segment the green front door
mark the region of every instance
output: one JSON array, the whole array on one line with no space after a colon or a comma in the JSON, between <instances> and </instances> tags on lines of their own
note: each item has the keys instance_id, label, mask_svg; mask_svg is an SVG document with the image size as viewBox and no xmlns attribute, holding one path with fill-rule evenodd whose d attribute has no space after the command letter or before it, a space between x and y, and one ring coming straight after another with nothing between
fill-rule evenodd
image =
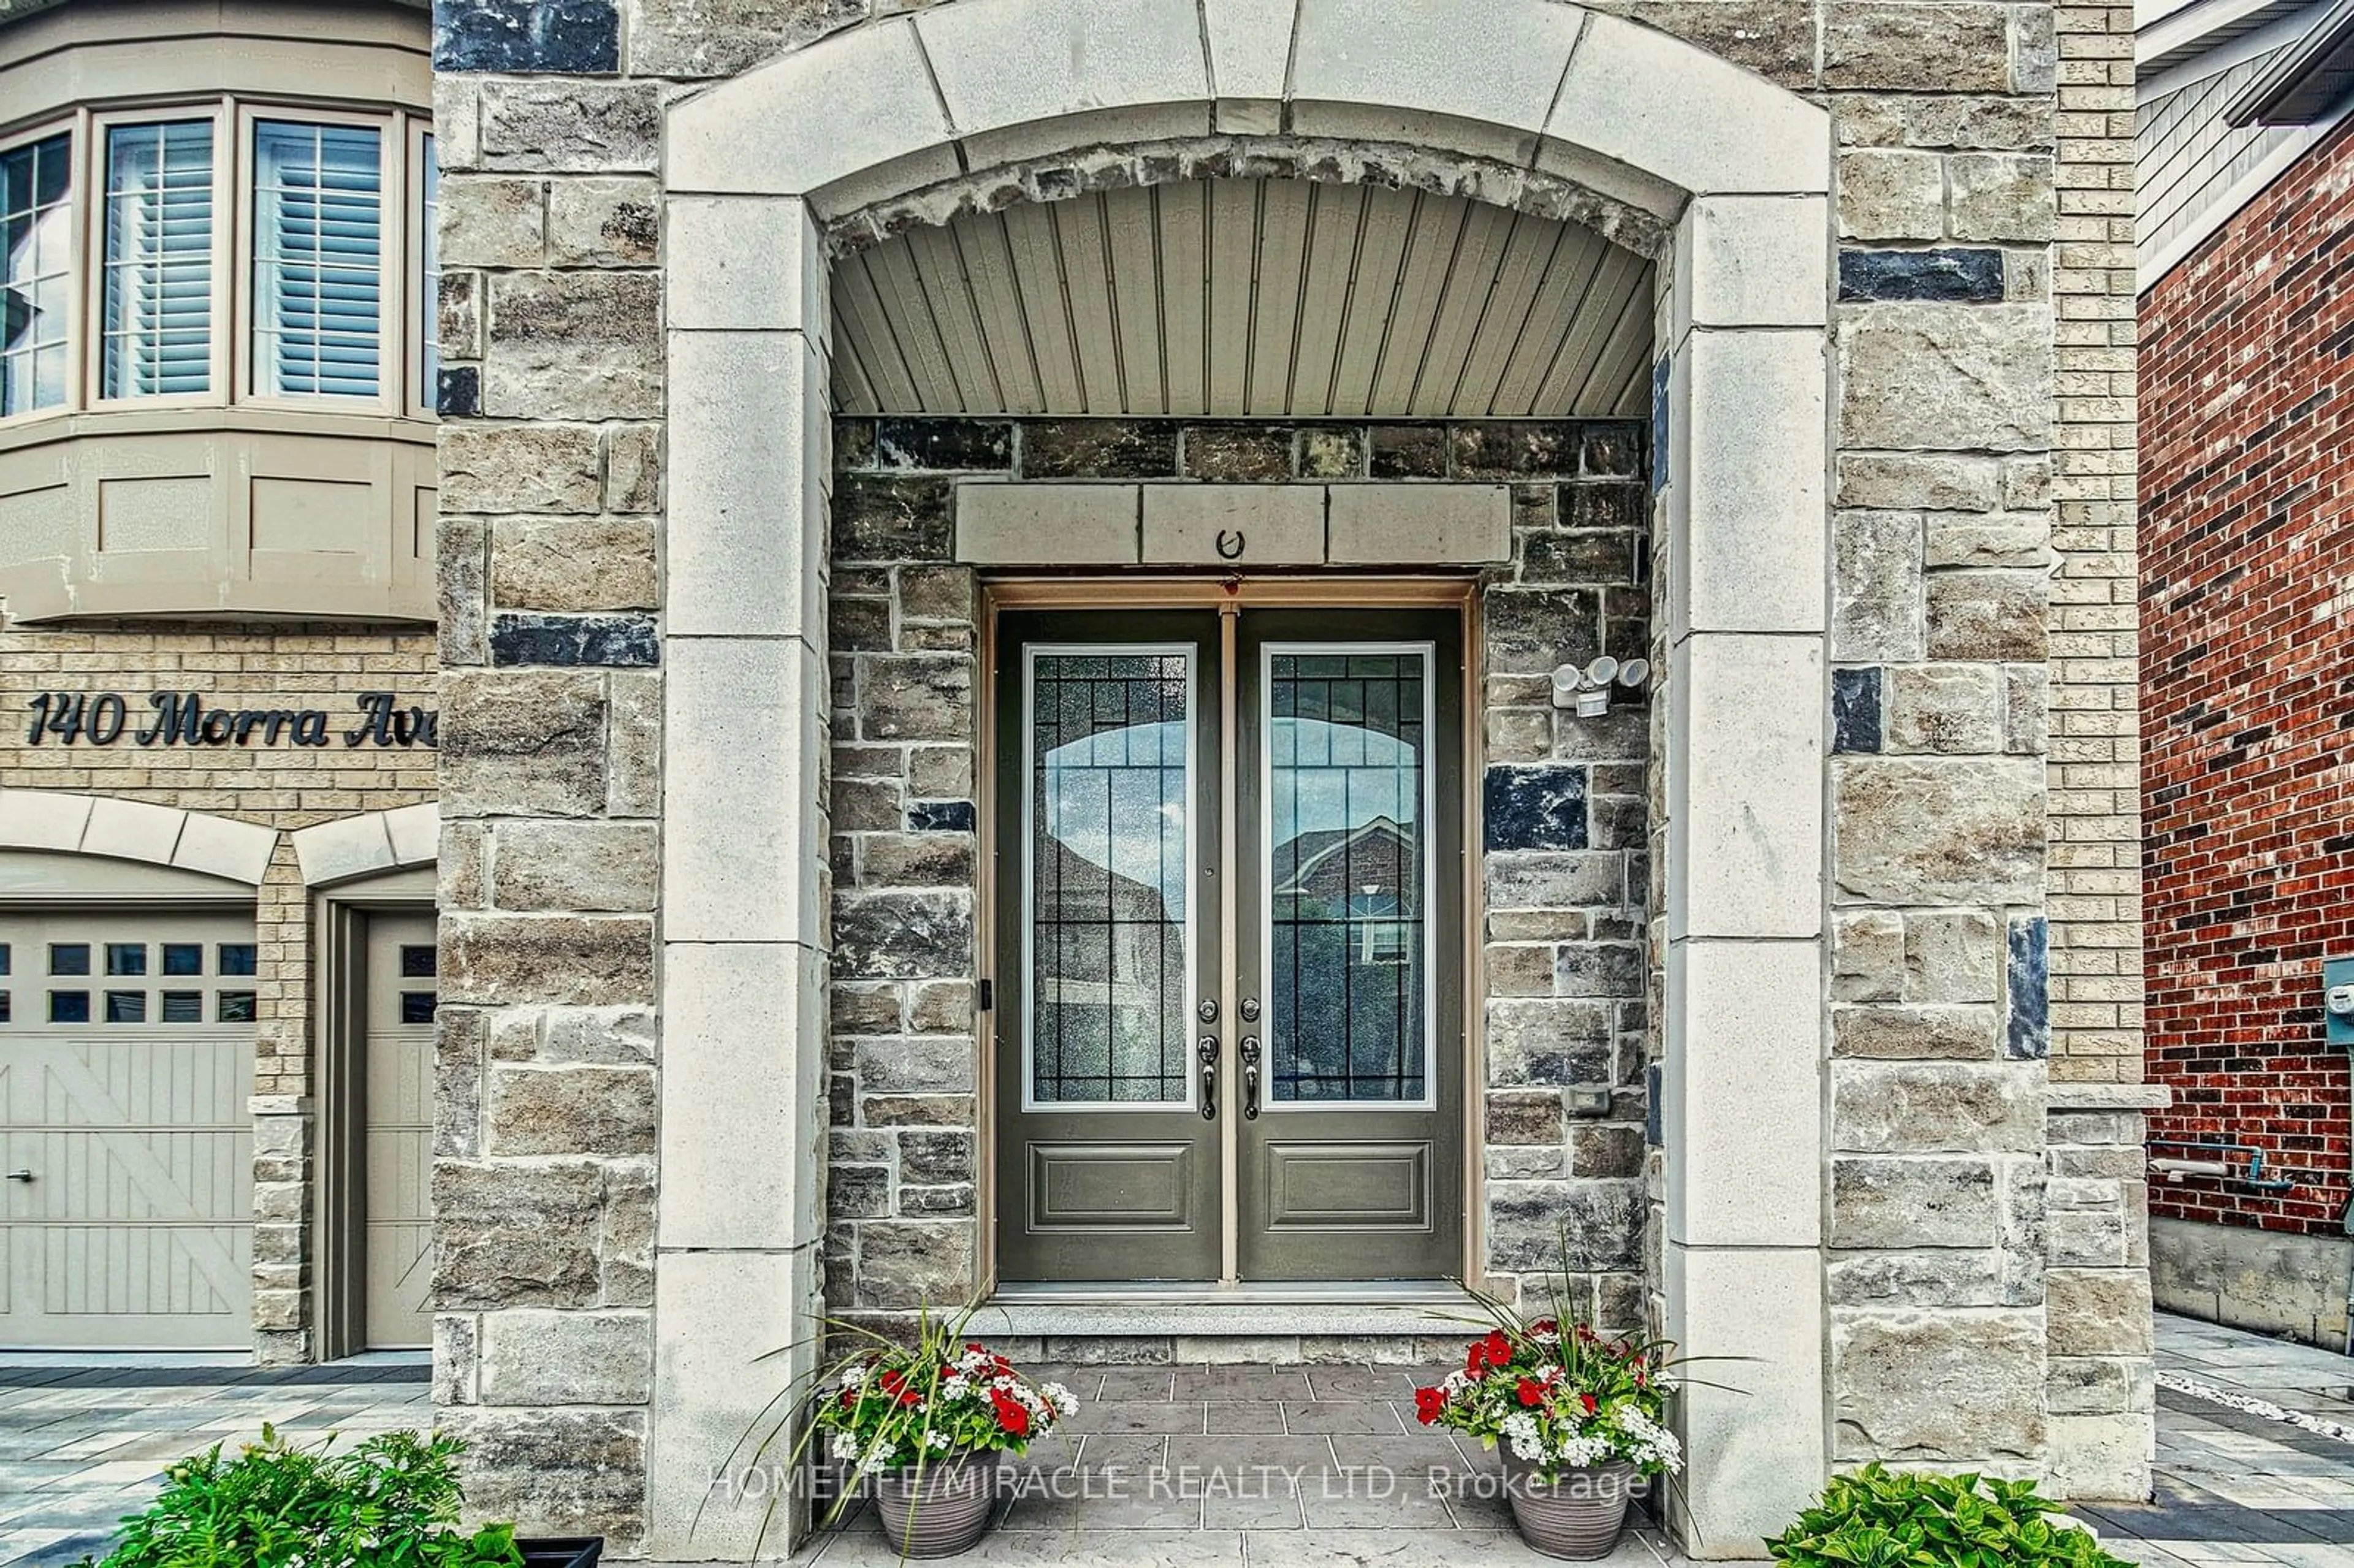
<instances>
[{"instance_id":1,"label":"green front door","mask_svg":"<svg viewBox=\"0 0 2354 1568\"><path fill-rule=\"evenodd\" d=\"M1454 613L1244 609L1228 640L1214 611L1025 612L1001 617L998 692L997 1149L1001 1280L1079 1282L1431 1278L1462 1270L1460 624Z\"/></svg>"}]
</instances>

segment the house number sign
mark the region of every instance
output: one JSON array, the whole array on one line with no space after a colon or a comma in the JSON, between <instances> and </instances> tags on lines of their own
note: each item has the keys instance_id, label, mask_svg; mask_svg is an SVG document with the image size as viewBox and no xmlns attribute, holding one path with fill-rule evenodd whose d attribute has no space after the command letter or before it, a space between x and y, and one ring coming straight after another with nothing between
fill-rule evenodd
<instances>
[{"instance_id":1,"label":"house number sign","mask_svg":"<svg viewBox=\"0 0 2354 1568\"><path fill-rule=\"evenodd\" d=\"M142 747L229 747L288 744L307 747L388 748L435 747L437 711L398 704L393 692L357 693L355 712L338 717L321 708L236 708L207 702L196 692L166 690L136 694L44 693L31 698L26 744L110 747L124 741Z\"/></svg>"}]
</instances>

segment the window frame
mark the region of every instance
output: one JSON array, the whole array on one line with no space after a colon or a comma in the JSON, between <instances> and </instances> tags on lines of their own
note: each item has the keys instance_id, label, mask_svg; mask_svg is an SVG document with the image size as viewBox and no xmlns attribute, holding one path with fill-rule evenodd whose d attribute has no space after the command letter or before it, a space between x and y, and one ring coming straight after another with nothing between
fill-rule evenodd
<instances>
[{"instance_id":1,"label":"window frame","mask_svg":"<svg viewBox=\"0 0 2354 1568\"><path fill-rule=\"evenodd\" d=\"M164 94L134 101L85 104L0 132L0 154L62 134L68 136L69 282L66 298L67 394L59 403L0 416L0 436L10 436L49 420L189 409L249 409L260 413L430 420L436 417L436 388L426 384L423 336L437 303L423 294L422 164L435 130L429 111L399 103L308 102L296 98L217 92ZM378 132L383 217L376 393L368 397L259 392L254 338L255 123L260 120L369 128ZM212 122L214 199L208 389L202 393L104 397L107 135L112 127L202 120Z\"/></svg>"},{"instance_id":2,"label":"window frame","mask_svg":"<svg viewBox=\"0 0 2354 1568\"><path fill-rule=\"evenodd\" d=\"M425 220L425 185L438 149L432 121L412 113L401 117L404 154L402 218L409 230L403 270L404 331L402 340L405 368L407 416L415 419L438 417L438 388L426 359L426 343L438 333L438 291L427 270L425 250L429 237Z\"/></svg>"},{"instance_id":3,"label":"window frame","mask_svg":"<svg viewBox=\"0 0 2354 1568\"><path fill-rule=\"evenodd\" d=\"M50 117L0 136L0 156L63 134L68 137L68 181L67 211L68 257L66 334L67 364L65 397L58 403L0 416L0 429L10 429L48 418L70 416L87 407L83 348L89 340L82 281L89 274L91 251L88 231L87 174L91 117L90 110L79 108L65 115Z\"/></svg>"},{"instance_id":4,"label":"window frame","mask_svg":"<svg viewBox=\"0 0 2354 1568\"><path fill-rule=\"evenodd\" d=\"M237 102L237 190L239 196L234 296L239 366L231 397L242 406L272 411L402 414L408 407L399 367L408 352L394 353L394 338L406 342L407 323L398 298L407 291L408 239L405 116L323 106L290 107L254 100ZM383 214L378 249L378 332L376 392L370 396L271 393L261 390L261 365L257 344L260 315L254 294L261 206L258 193L257 127L264 122L317 126L346 126L374 130L379 141L378 195Z\"/></svg>"},{"instance_id":5,"label":"window frame","mask_svg":"<svg viewBox=\"0 0 2354 1568\"><path fill-rule=\"evenodd\" d=\"M227 154L228 104L215 96L87 113L91 129L90 147L75 171L84 176L86 263L82 298L84 334L79 351L71 355L80 370L84 391L80 412L219 407L234 400L225 394L231 360L226 337L220 280L230 255L229 232L239 207ZM207 390L199 393L106 396L104 373L107 334L105 259L109 208L104 177L110 156L106 143L114 127L208 121L212 127L213 222Z\"/></svg>"}]
</instances>

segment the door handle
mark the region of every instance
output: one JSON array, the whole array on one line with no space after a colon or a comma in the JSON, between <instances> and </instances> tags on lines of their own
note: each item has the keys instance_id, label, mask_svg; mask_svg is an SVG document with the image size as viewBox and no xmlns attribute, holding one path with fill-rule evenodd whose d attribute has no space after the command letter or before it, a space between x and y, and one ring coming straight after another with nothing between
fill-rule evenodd
<instances>
[{"instance_id":1,"label":"door handle","mask_svg":"<svg viewBox=\"0 0 2354 1568\"><path fill-rule=\"evenodd\" d=\"M29 1170L19 1170L7 1173L6 1179L10 1181L29 1183L35 1180L34 1173Z\"/></svg>"},{"instance_id":2,"label":"door handle","mask_svg":"<svg viewBox=\"0 0 2354 1568\"><path fill-rule=\"evenodd\" d=\"M1204 1035L1200 1038L1197 1046L1202 1090L1201 1113L1204 1120L1214 1120L1217 1113L1216 1094L1216 1065L1218 1054L1218 1042L1214 1036Z\"/></svg>"},{"instance_id":3,"label":"door handle","mask_svg":"<svg viewBox=\"0 0 2354 1568\"><path fill-rule=\"evenodd\" d=\"M1261 1048L1257 1035L1245 1035L1240 1044L1240 1053L1244 1065L1244 1116L1246 1120L1256 1120L1259 1114L1259 1087Z\"/></svg>"}]
</instances>

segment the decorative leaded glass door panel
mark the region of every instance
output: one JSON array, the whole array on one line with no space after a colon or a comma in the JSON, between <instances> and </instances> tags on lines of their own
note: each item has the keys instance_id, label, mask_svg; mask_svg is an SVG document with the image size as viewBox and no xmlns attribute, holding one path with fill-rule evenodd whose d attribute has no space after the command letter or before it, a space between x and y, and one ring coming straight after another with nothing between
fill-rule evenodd
<instances>
[{"instance_id":1,"label":"decorative leaded glass door panel","mask_svg":"<svg viewBox=\"0 0 2354 1568\"><path fill-rule=\"evenodd\" d=\"M1461 862L1459 620L1448 612L1249 612L1241 619L1237 957L1241 1075L1237 1218L1239 1273L1246 1279L1431 1278L1462 1268L1460 1022Z\"/></svg>"},{"instance_id":2,"label":"decorative leaded glass door panel","mask_svg":"<svg viewBox=\"0 0 2354 1568\"><path fill-rule=\"evenodd\" d=\"M1430 1279L1462 1268L1460 1021L1460 629L1453 613L1245 609L1228 629L1215 611L1009 612L1001 618L997 673L996 1037L998 1274L1005 1281Z\"/></svg>"},{"instance_id":3,"label":"decorative leaded glass door panel","mask_svg":"<svg viewBox=\"0 0 2354 1568\"><path fill-rule=\"evenodd\" d=\"M999 1276L1007 1280L1214 1279L1222 1270L1216 1065L1201 1061L1194 1017L1201 999L1217 994L1218 627L1214 613L1009 614L1002 620L998 691L998 971L1002 998L992 1013L998 1047Z\"/></svg>"}]
</instances>

